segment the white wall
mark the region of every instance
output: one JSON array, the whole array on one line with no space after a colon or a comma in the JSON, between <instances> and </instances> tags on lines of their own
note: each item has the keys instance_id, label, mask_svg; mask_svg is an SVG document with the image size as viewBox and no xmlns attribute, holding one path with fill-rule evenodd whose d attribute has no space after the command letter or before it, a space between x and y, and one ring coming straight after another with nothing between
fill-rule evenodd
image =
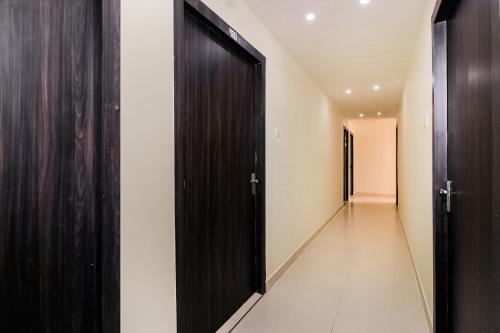
<instances>
[{"instance_id":1,"label":"white wall","mask_svg":"<svg viewBox=\"0 0 500 333\"><path fill-rule=\"evenodd\" d=\"M396 195L396 119L361 119L359 120L349 120L348 125L354 137L354 193L360 193L391 195Z\"/></svg>"},{"instance_id":2,"label":"white wall","mask_svg":"<svg viewBox=\"0 0 500 333\"><path fill-rule=\"evenodd\" d=\"M410 69L408 73L399 116L399 211L407 236L425 299L429 315L432 321L433 307L433 232L432 225L433 221L432 206L432 112L433 108L432 91L432 46L431 17L434 6L435 0L428 0L428 6L422 21L422 26L420 35L417 41Z\"/></svg>"},{"instance_id":3,"label":"white wall","mask_svg":"<svg viewBox=\"0 0 500 333\"><path fill-rule=\"evenodd\" d=\"M151 332L175 332L175 275L174 186L173 104L173 0L122 0L122 198L122 250L121 254L122 294L122 331L126 333ZM266 143L267 155L267 231L267 273L268 279L302 243L342 205L342 118L327 98L241 0L211 0L206 3L267 57ZM281 137L273 138L275 126L281 130Z\"/></svg>"}]
</instances>

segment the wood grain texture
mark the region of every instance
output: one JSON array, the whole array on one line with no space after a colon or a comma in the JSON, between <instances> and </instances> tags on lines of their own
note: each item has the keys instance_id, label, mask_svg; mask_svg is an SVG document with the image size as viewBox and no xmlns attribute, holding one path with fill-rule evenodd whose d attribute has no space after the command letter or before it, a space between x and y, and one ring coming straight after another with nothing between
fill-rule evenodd
<instances>
[{"instance_id":1,"label":"wood grain texture","mask_svg":"<svg viewBox=\"0 0 500 333\"><path fill-rule=\"evenodd\" d=\"M492 155L493 160L492 169L492 185L493 189L492 208L492 215L493 219L492 224L491 238L492 250L492 265L491 270L492 292L493 298L492 303L492 332L500 332L500 292L500 171L500 74L500 2L497 0L492 0L492 6L491 12L492 22L492 112Z\"/></svg>"},{"instance_id":2,"label":"wood grain texture","mask_svg":"<svg viewBox=\"0 0 500 333\"><path fill-rule=\"evenodd\" d=\"M120 0L104 0L102 4L102 63L101 67L102 75L102 111L101 122L102 150L100 156L102 160L101 171L102 187L101 237L102 245L102 279L101 283L102 295L102 332L120 333L120 109Z\"/></svg>"},{"instance_id":3,"label":"wood grain texture","mask_svg":"<svg viewBox=\"0 0 500 333\"><path fill-rule=\"evenodd\" d=\"M266 120L265 108L266 102L266 58L258 53L255 66L255 92L254 96L255 102L255 111L254 116L255 130L255 168L257 177L259 180L259 184L254 195L255 219L255 286L255 291L265 295L266 291L266 148Z\"/></svg>"},{"instance_id":4,"label":"wood grain texture","mask_svg":"<svg viewBox=\"0 0 500 333\"><path fill-rule=\"evenodd\" d=\"M448 216L446 212L446 200L439 193L440 189L445 189L448 178L448 144L447 140L448 132L448 98L447 45L447 21L436 23L433 27L433 74L434 78L433 105L434 109L433 118L433 205L434 275L434 332L448 332L449 316L449 261Z\"/></svg>"},{"instance_id":5,"label":"wood grain texture","mask_svg":"<svg viewBox=\"0 0 500 333\"><path fill-rule=\"evenodd\" d=\"M184 139L183 181L184 185L184 217L178 228L180 238L177 247L179 252L178 274L183 277L178 280L178 305L185 321L179 321L179 332L215 332L254 292L254 223L255 213L251 206L253 201L249 180L254 168L254 66L216 32L208 30L198 17L188 12L185 18L185 53L186 58L185 95L182 132Z\"/></svg>"},{"instance_id":6,"label":"wood grain texture","mask_svg":"<svg viewBox=\"0 0 500 333\"><path fill-rule=\"evenodd\" d=\"M264 85L265 59L256 59L253 55L261 56L241 37L236 41L229 37L229 27L204 5L196 1L177 1L175 9L176 23L176 232L178 332L214 332L256 291L265 291L264 220L265 216L264 197L265 189ZM250 174L255 171L260 182L254 196L250 182Z\"/></svg>"},{"instance_id":7,"label":"wood grain texture","mask_svg":"<svg viewBox=\"0 0 500 333\"><path fill-rule=\"evenodd\" d=\"M354 195L354 137L352 133L350 133L350 163L349 167L350 177L350 195Z\"/></svg>"},{"instance_id":8,"label":"wood grain texture","mask_svg":"<svg viewBox=\"0 0 500 333\"><path fill-rule=\"evenodd\" d=\"M118 122L104 120L103 102L108 100L108 89L114 90L113 100L119 95L118 72L106 70L115 59L103 56L103 51L110 47L119 50L116 44L103 46L103 30L110 12L118 13L117 2L73 0L42 0L38 1L0 1L0 274L0 320L3 332L103 332L104 322L114 322L106 332L117 332L116 319L107 315L117 307L116 300L119 295L117 281L109 271L119 272L118 261L110 262L103 254L103 249L117 248L119 240L116 234L112 238L102 232L109 229L108 219L114 226L119 223L118 209L119 185L116 181L119 162L118 137ZM110 195L113 205L102 199ZM111 291L114 300L106 304ZM110 289L103 290L103 284L108 284ZM109 265L103 270L103 259ZM108 176L114 185L108 185ZM114 32L107 37L113 39ZM115 76L109 81L111 73Z\"/></svg>"},{"instance_id":9,"label":"wood grain texture","mask_svg":"<svg viewBox=\"0 0 500 333\"><path fill-rule=\"evenodd\" d=\"M435 121L434 164L434 187L435 193L447 177L454 181L454 192L452 198L452 213L447 216L444 212L444 204L435 197L435 332L500 332L500 324L500 222L500 134L500 9L498 0L439 0L435 11L434 40Z\"/></svg>"},{"instance_id":10,"label":"wood grain texture","mask_svg":"<svg viewBox=\"0 0 500 333\"><path fill-rule=\"evenodd\" d=\"M343 133L343 198L344 202L348 201L349 199L349 132L344 126Z\"/></svg>"},{"instance_id":11,"label":"wood grain texture","mask_svg":"<svg viewBox=\"0 0 500 333\"><path fill-rule=\"evenodd\" d=\"M181 0L185 5L195 11L199 15L207 20L212 25L216 28L223 34L231 38L229 31L232 28L214 12L201 1L199 0ZM261 64L265 64L265 57L244 38L240 34L236 43L247 53L248 53Z\"/></svg>"},{"instance_id":12,"label":"wood grain texture","mask_svg":"<svg viewBox=\"0 0 500 333\"><path fill-rule=\"evenodd\" d=\"M457 333L476 332L492 333L492 283L491 279L492 257L491 229L492 223L492 96L491 0L461 0L453 16L447 21L448 33L448 176L453 181L452 212L449 216L450 278L450 331Z\"/></svg>"}]
</instances>

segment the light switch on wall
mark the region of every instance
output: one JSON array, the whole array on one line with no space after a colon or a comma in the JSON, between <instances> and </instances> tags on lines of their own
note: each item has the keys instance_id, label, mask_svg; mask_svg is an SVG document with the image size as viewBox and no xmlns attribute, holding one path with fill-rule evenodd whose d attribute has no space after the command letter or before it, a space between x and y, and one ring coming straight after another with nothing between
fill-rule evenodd
<instances>
[{"instance_id":1,"label":"light switch on wall","mask_svg":"<svg viewBox=\"0 0 500 333\"><path fill-rule=\"evenodd\" d=\"M275 127L274 132L274 137L276 138L280 138L281 132L280 134L280 129L277 127Z\"/></svg>"},{"instance_id":2,"label":"light switch on wall","mask_svg":"<svg viewBox=\"0 0 500 333\"><path fill-rule=\"evenodd\" d=\"M430 124L430 119L428 114L426 114L425 117L425 128L429 128Z\"/></svg>"}]
</instances>

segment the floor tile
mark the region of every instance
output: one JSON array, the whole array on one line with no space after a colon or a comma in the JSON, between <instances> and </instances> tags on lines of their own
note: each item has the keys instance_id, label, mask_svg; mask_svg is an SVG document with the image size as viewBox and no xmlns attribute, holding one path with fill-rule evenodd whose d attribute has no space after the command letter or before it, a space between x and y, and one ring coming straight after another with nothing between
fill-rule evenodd
<instances>
[{"instance_id":1,"label":"floor tile","mask_svg":"<svg viewBox=\"0 0 500 333\"><path fill-rule=\"evenodd\" d=\"M333 325L334 317L334 312L319 307L271 292L264 296L258 304L254 308L240 323L233 331L235 333L325 333L330 333Z\"/></svg>"},{"instance_id":2,"label":"floor tile","mask_svg":"<svg viewBox=\"0 0 500 333\"><path fill-rule=\"evenodd\" d=\"M332 313L336 313L347 284L347 276L340 274L321 274L316 271L306 270L296 266L290 269L289 273L277 282L270 293L276 293L311 304L315 306L324 308L331 309Z\"/></svg>"},{"instance_id":3,"label":"floor tile","mask_svg":"<svg viewBox=\"0 0 500 333\"><path fill-rule=\"evenodd\" d=\"M408 247L395 205L386 198L380 202L375 198L358 198L342 210L330 224L326 226L311 244L284 275L239 324L233 332L272 333L286 332L339 333L423 333L429 332Z\"/></svg>"}]
</instances>

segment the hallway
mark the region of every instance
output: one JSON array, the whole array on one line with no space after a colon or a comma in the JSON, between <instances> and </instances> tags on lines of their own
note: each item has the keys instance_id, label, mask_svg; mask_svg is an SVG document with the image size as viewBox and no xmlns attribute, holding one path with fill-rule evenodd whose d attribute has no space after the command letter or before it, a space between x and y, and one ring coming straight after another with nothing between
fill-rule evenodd
<instances>
[{"instance_id":1,"label":"hallway","mask_svg":"<svg viewBox=\"0 0 500 333\"><path fill-rule=\"evenodd\" d=\"M9 0L0 2L0 272L0 316L2 333L500 333L500 80L500 0Z\"/></svg>"},{"instance_id":2,"label":"hallway","mask_svg":"<svg viewBox=\"0 0 500 333\"><path fill-rule=\"evenodd\" d=\"M270 291L262 298L233 331L234 333L255 332L263 333L268 332L353 333L376 332L393 333L399 332L414 333L428 332L424 311L420 297L403 229L395 205L382 203L358 203L350 204L342 209Z\"/></svg>"}]
</instances>

